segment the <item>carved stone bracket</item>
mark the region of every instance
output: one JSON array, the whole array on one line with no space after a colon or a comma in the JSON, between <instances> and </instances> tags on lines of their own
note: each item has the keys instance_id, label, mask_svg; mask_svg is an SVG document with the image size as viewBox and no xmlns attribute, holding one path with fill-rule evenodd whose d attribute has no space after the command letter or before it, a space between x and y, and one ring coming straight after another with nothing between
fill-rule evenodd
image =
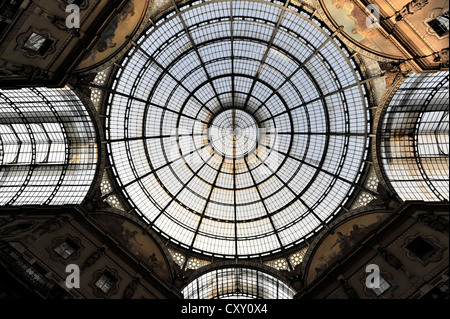
<instances>
[{"instance_id":1,"label":"carved stone bracket","mask_svg":"<svg viewBox=\"0 0 450 319\"><path fill-rule=\"evenodd\" d=\"M56 45L57 39L52 36L49 30L41 29L36 28L31 26L27 31L17 36L16 41L17 45L15 49L17 51L21 51L28 58L35 58L37 57L42 58L46 58L50 54L54 53L56 50ZM24 48L25 44L29 38L33 33L37 34L51 41L50 44L44 53L40 54L41 53L31 51Z\"/></svg>"},{"instance_id":2,"label":"carved stone bracket","mask_svg":"<svg viewBox=\"0 0 450 319\"><path fill-rule=\"evenodd\" d=\"M36 240L47 234L51 233L57 230L63 226L69 221L69 217L64 215L62 215L45 221L38 226L33 232L32 239Z\"/></svg>"},{"instance_id":3,"label":"carved stone bracket","mask_svg":"<svg viewBox=\"0 0 450 319\"><path fill-rule=\"evenodd\" d=\"M395 21L400 21L407 16L412 15L416 12L420 10L428 4L428 0L412 0L412 1L408 3L404 6L399 11L395 13Z\"/></svg>"},{"instance_id":4,"label":"carved stone bracket","mask_svg":"<svg viewBox=\"0 0 450 319\"><path fill-rule=\"evenodd\" d=\"M396 257L385 249L380 247L378 250L378 252L388 264L397 270L406 271L406 269L401 261Z\"/></svg>"},{"instance_id":5,"label":"carved stone bracket","mask_svg":"<svg viewBox=\"0 0 450 319\"><path fill-rule=\"evenodd\" d=\"M27 238L36 226L37 223L31 220L25 221L14 222L14 220L9 220L4 226L0 227L0 239L4 239L8 238L9 239L19 240L25 238Z\"/></svg>"},{"instance_id":6,"label":"carved stone bracket","mask_svg":"<svg viewBox=\"0 0 450 319\"><path fill-rule=\"evenodd\" d=\"M93 265L102 257L105 252L105 248L103 247L101 247L99 248L88 256L88 257L83 263L81 267L81 270L83 270Z\"/></svg>"},{"instance_id":7,"label":"carved stone bracket","mask_svg":"<svg viewBox=\"0 0 450 319\"><path fill-rule=\"evenodd\" d=\"M15 78L26 78L30 77L33 73L35 69L34 67L27 65L20 64L2 59L0 59L0 77Z\"/></svg>"},{"instance_id":8,"label":"carved stone bracket","mask_svg":"<svg viewBox=\"0 0 450 319\"><path fill-rule=\"evenodd\" d=\"M140 278L138 277L134 277L130 283L129 283L124 291L123 296L122 294L122 299L131 299L133 296L140 282Z\"/></svg>"},{"instance_id":9,"label":"carved stone bracket","mask_svg":"<svg viewBox=\"0 0 450 319\"><path fill-rule=\"evenodd\" d=\"M427 225L434 230L435 230L442 233L449 233L449 221L444 218L444 217L437 215L432 212L423 212L418 215L417 219L418 221Z\"/></svg>"},{"instance_id":10,"label":"carved stone bracket","mask_svg":"<svg viewBox=\"0 0 450 319\"><path fill-rule=\"evenodd\" d=\"M388 251L384 248L380 247L379 249L378 247L378 252L389 265L395 269L404 272L407 276L410 279L414 277L414 275L410 273L401 261L394 255Z\"/></svg>"},{"instance_id":11,"label":"carved stone bracket","mask_svg":"<svg viewBox=\"0 0 450 319\"><path fill-rule=\"evenodd\" d=\"M68 4L67 5L67 1L63 0L57 0L58 4L58 6L61 10L65 11ZM87 0L83 0L79 5L80 11L82 11L89 7L89 1Z\"/></svg>"}]
</instances>

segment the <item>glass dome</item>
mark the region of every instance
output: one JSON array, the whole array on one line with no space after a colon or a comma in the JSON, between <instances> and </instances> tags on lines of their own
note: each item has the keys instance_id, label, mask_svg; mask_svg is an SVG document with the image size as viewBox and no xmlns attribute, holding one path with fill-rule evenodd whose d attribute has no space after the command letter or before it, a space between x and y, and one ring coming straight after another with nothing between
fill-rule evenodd
<instances>
[{"instance_id":1,"label":"glass dome","mask_svg":"<svg viewBox=\"0 0 450 319\"><path fill-rule=\"evenodd\" d=\"M340 211L359 184L368 148L369 113L361 74L350 53L332 31L309 13L287 3L262 1L215 1L198 1L173 10L147 30L124 59L112 85L107 107L107 132L109 157L120 189L133 209L154 229L174 243L192 252L229 258L262 256L284 251L303 242L318 231Z\"/></svg>"}]
</instances>

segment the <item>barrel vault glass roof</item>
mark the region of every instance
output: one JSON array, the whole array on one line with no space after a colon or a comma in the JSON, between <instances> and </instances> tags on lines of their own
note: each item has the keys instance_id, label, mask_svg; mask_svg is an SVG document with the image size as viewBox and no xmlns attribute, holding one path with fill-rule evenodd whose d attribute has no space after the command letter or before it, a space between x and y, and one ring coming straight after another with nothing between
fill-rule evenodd
<instances>
[{"instance_id":1,"label":"barrel vault glass roof","mask_svg":"<svg viewBox=\"0 0 450 319\"><path fill-rule=\"evenodd\" d=\"M189 283L182 291L185 299L292 299L295 292L284 283L278 279L272 276L257 270L245 268L221 268L204 274Z\"/></svg>"},{"instance_id":2,"label":"barrel vault glass roof","mask_svg":"<svg viewBox=\"0 0 450 319\"><path fill-rule=\"evenodd\" d=\"M234 0L220 1L196 1L173 10L144 33L124 59L112 85L107 108L107 132L109 157L121 191L135 211L155 230L179 246L191 252L230 258L264 256L296 247L318 231L346 205L354 190L360 188L359 183L367 155L369 122L368 103L361 73L351 54L333 32L310 14L289 3L279 2Z\"/></svg>"}]
</instances>

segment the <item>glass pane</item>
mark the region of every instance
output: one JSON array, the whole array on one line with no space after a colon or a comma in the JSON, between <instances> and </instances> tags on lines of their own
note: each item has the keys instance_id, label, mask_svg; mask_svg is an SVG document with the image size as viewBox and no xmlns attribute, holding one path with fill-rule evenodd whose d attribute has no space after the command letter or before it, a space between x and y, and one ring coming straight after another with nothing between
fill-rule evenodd
<instances>
[{"instance_id":1,"label":"glass pane","mask_svg":"<svg viewBox=\"0 0 450 319\"><path fill-rule=\"evenodd\" d=\"M187 6L160 21L138 40L139 46L132 49L112 88L108 112L109 151L119 185L135 210L158 231L175 242L199 252L229 257L253 256L280 251L288 245L301 244L330 218L338 213L359 181L368 147L367 134L369 123L364 86L360 84L361 73L342 43L331 35L331 31L309 19L309 13L288 10L268 1L235 0L230 7L230 1L210 1Z\"/></svg>"}]
</instances>

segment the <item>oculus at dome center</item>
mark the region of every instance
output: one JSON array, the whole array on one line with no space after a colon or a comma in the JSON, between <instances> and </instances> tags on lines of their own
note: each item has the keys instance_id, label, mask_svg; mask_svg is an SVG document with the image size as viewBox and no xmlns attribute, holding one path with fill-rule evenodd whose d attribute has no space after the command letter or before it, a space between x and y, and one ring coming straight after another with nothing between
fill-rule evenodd
<instances>
[{"instance_id":1,"label":"oculus at dome center","mask_svg":"<svg viewBox=\"0 0 450 319\"><path fill-rule=\"evenodd\" d=\"M114 78L107 108L107 125L108 151L120 189L132 207L155 230L180 247L193 252L224 257L254 257L281 252L303 245L306 239L320 230L347 204L353 193L361 188L360 181L368 151L370 118L363 76L350 52L331 30L309 13L291 5L260 1L227 1L210 1L181 7L162 18L146 31L123 60L122 67Z\"/></svg>"}]
</instances>

